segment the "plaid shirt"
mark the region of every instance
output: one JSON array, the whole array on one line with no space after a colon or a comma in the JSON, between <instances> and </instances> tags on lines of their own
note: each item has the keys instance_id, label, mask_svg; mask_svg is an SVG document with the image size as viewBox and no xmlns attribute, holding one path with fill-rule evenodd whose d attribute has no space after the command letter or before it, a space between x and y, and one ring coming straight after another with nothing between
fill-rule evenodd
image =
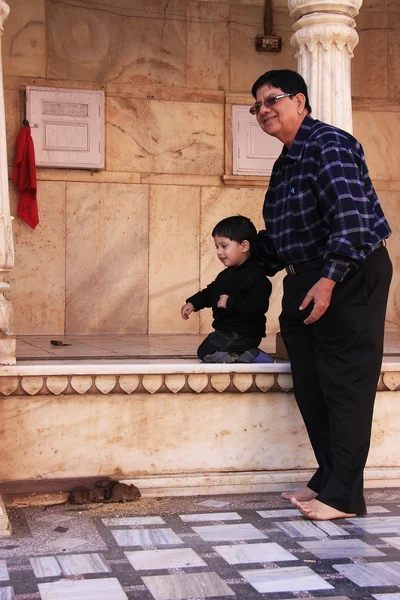
<instances>
[{"instance_id":1,"label":"plaid shirt","mask_svg":"<svg viewBox=\"0 0 400 600\"><path fill-rule=\"evenodd\" d=\"M308 114L302 123L290 148L284 147L274 166L264 204L263 213L266 230L259 232L259 252L267 274L272 275L286 266L319 258L325 260L320 275L340 283L350 272L357 270L359 265L373 250L376 244L389 236L391 232L380 205L369 176L361 144L348 133L312 118Z\"/></svg>"}]
</instances>

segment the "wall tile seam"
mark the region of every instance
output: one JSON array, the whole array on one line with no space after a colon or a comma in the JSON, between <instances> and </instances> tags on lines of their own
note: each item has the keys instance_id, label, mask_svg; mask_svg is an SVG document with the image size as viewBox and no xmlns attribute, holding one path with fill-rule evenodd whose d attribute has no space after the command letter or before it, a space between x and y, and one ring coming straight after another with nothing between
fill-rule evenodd
<instances>
[{"instance_id":1,"label":"wall tile seam","mask_svg":"<svg viewBox=\"0 0 400 600\"><path fill-rule=\"evenodd\" d=\"M96 375L77 375L0 376L0 397L43 396L94 395L119 395L187 394L211 394L270 393L291 393L293 389L291 373L224 373L190 373L164 374L150 373L146 374ZM382 392L400 391L400 372L382 372L377 387L377 391Z\"/></svg>"}]
</instances>

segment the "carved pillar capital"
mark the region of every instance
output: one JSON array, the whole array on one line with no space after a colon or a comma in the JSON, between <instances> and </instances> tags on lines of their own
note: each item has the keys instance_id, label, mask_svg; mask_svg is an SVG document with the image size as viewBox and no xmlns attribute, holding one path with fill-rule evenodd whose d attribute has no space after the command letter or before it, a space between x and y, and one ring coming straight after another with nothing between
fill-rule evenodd
<instances>
[{"instance_id":1,"label":"carved pillar capital","mask_svg":"<svg viewBox=\"0 0 400 600\"><path fill-rule=\"evenodd\" d=\"M311 107L313 116L348 131L352 132L351 83L350 68L350 60L353 56L353 51L358 42L358 36L355 30L354 16L358 14L363 0L287 0L291 16L297 20L293 26L295 32L291 39L291 45L295 50L298 61L298 70L303 76L308 86Z\"/></svg>"},{"instance_id":2,"label":"carved pillar capital","mask_svg":"<svg viewBox=\"0 0 400 600\"><path fill-rule=\"evenodd\" d=\"M5 21L8 17L10 11L10 7L9 6L4 0L0 0L0 34L4 33L3 32L3 25Z\"/></svg>"},{"instance_id":3,"label":"carved pillar capital","mask_svg":"<svg viewBox=\"0 0 400 600\"><path fill-rule=\"evenodd\" d=\"M325 52L332 51L334 45L340 52L346 51L350 58L353 57L353 51L358 42L358 35L354 28L354 19L345 15L335 14L331 14L329 24L324 20L325 16L320 14L304 15L293 27L296 31L291 40L291 45L296 49L296 58L305 51L314 52L319 44L320 44Z\"/></svg>"}]
</instances>

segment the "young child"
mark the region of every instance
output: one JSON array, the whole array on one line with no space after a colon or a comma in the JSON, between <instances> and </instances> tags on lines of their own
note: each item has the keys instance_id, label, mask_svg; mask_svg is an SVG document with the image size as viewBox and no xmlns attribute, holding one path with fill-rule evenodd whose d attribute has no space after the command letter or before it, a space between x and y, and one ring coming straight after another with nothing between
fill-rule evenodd
<instances>
[{"instance_id":1,"label":"young child","mask_svg":"<svg viewBox=\"0 0 400 600\"><path fill-rule=\"evenodd\" d=\"M238 215L225 218L216 225L212 232L219 260L224 264L225 269L204 289L187 299L181 310L182 319L187 320L193 311L198 311L206 307L212 307L214 319L212 325L215 331L209 334L199 347L197 353L200 359L206 362L221 363L244 362L266 363L273 362L272 357L257 348L266 332L266 318L272 286L264 274L262 267L254 260L254 255L257 238L257 232L253 223L246 217Z\"/></svg>"}]
</instances>

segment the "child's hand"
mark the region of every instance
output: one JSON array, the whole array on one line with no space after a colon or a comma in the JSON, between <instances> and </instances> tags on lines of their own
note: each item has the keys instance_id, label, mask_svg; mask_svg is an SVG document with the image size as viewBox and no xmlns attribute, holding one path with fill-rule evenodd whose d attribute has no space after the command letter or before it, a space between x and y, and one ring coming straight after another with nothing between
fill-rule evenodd
<instances>
[{"instance_id":1,"label":"child's hand","mask_svg":"<svg viewBox=\"0 0 400 600\"><path fill-rule=\"evenodd\" d=\"M224 294L222 295L221 295L218 301L217 306L219 308L226 308L226 304L229 297L228 295Z\"/></svg>"},{"instance_id":2,"label":"child's hand","mask_svg":"<svg viewBox=\"0 0 400 600\"><path fill-rule=\"evenodd\" d=\"M181 311L181 315L182 319L187 320L189 319L189 315L194 311L194 306L189 302L182 306Z\"/></svg>"}]
</instances>

